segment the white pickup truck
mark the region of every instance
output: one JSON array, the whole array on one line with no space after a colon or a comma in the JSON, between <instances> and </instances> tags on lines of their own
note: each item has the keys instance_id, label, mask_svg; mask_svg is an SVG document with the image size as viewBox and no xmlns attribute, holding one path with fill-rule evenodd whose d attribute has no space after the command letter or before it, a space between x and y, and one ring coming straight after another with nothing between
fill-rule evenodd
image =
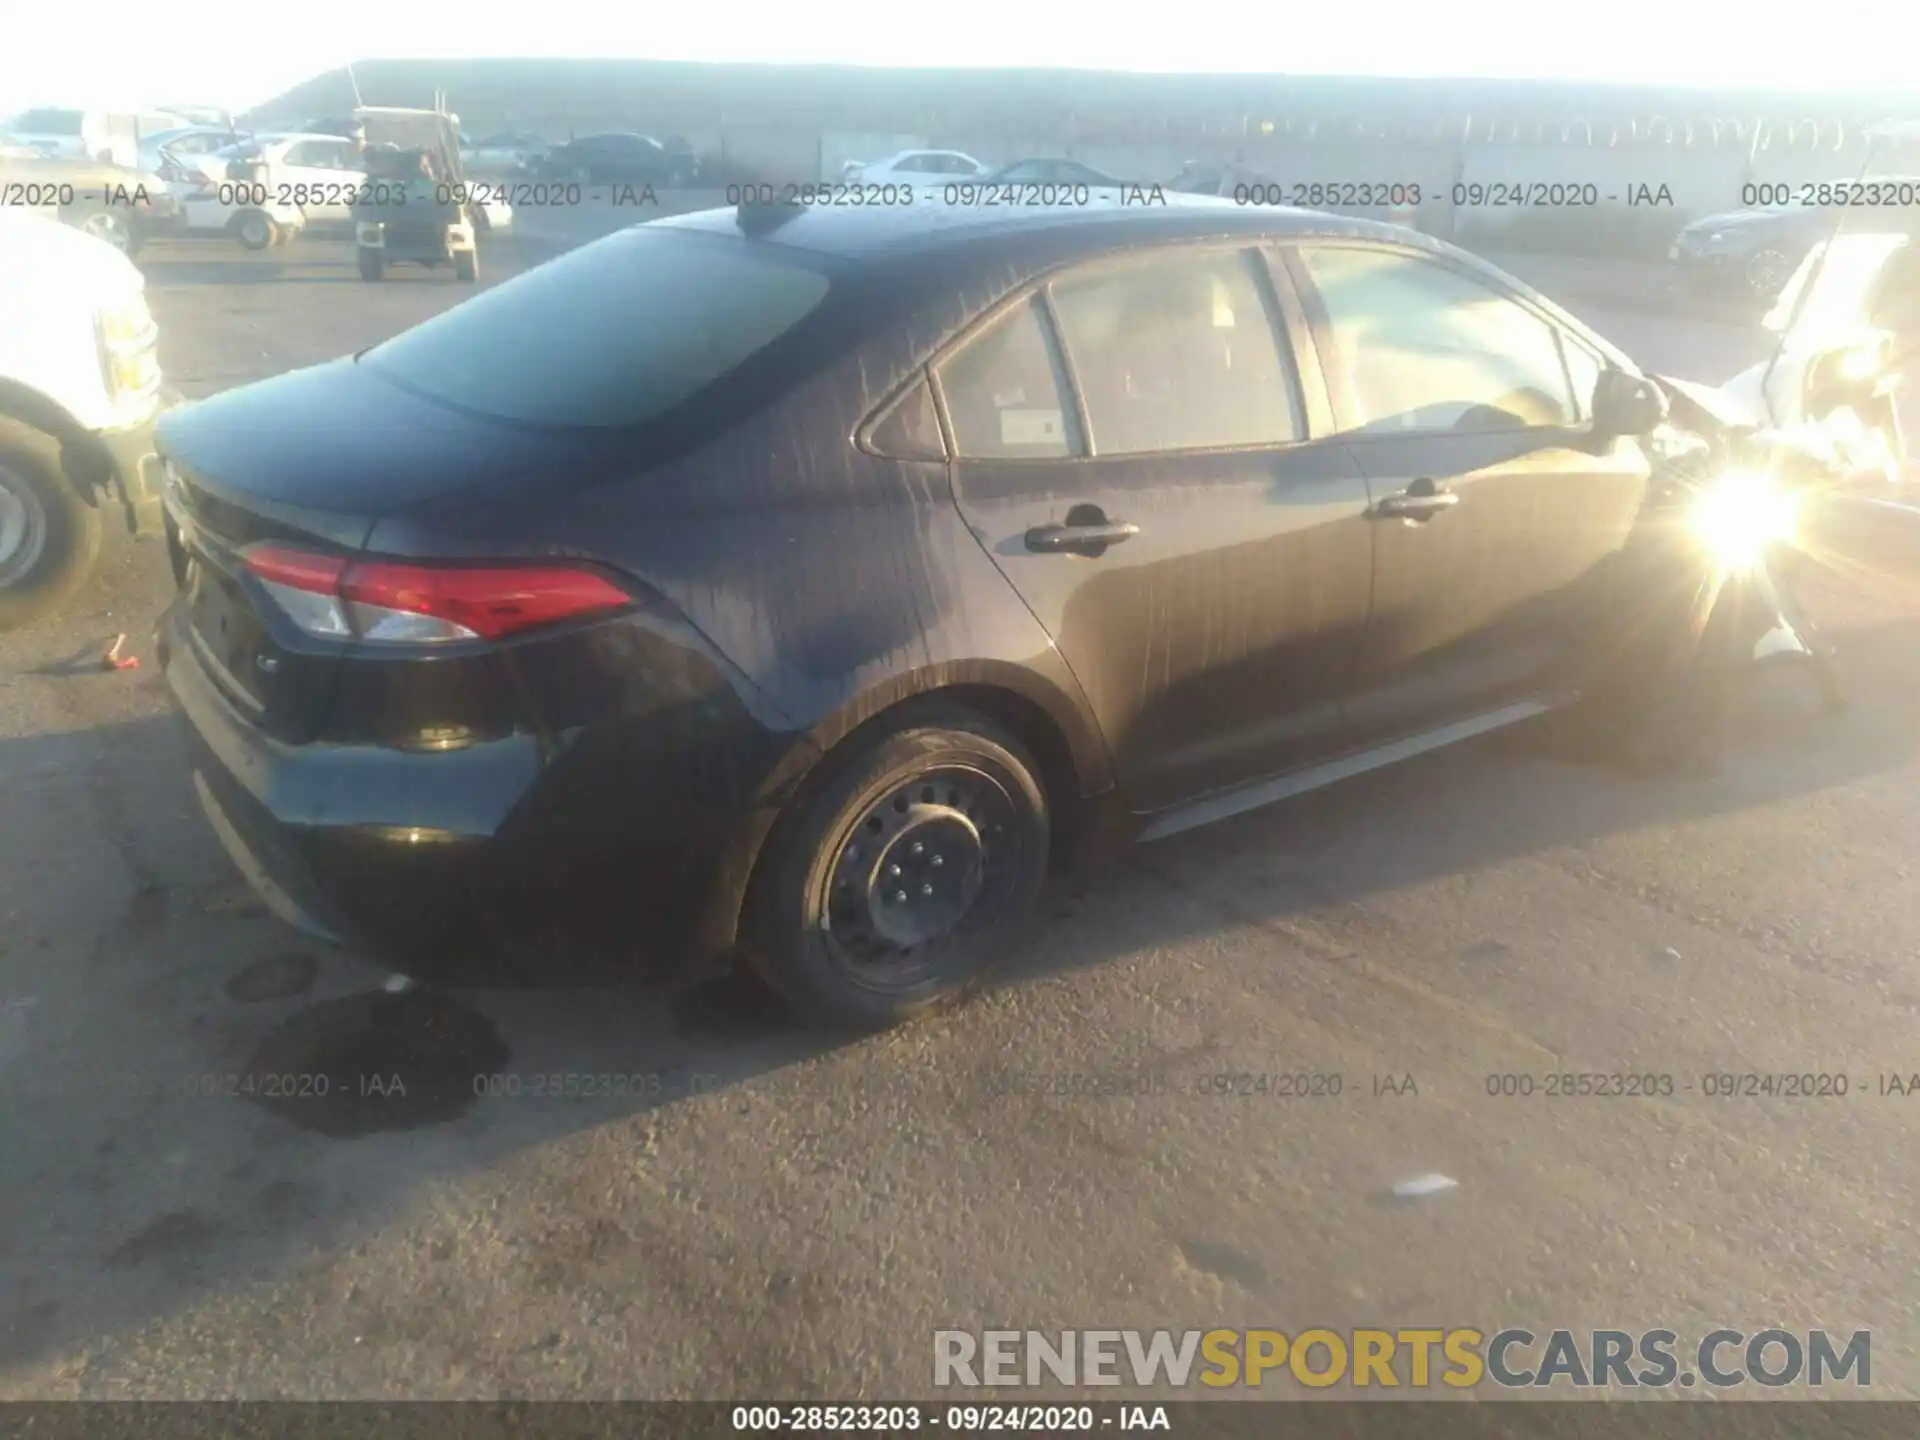
<instances>
[{"instance_id":1,"label":"white pickup truck","mask_svg":"<svg viewBox=\"0 0 1920 1440\"><path fill-rule=\"evenodd\" d=\"M162 512L152 435L154 423L173 397L165 390L157 356L157 328L146 304L144 276L125 255L98 238L34 213L0 211L0 632L15 628L48 611L84 580L97 560L108 513L117 510L132 534L158 529Z\"/></svg>"}]
</instances>

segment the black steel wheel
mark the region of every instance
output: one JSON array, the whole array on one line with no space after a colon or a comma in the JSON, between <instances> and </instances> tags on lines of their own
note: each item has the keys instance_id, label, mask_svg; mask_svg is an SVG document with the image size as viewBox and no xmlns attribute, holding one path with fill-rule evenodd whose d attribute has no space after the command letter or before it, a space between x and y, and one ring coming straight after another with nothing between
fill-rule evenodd
<instances>
[{"instance_id":1,"label":"black steel wheel","mask_svg":"<svg viewBox=\"0 0 1920 1440\"><path fill-rule=\"evenodd\" d=\"M898 1025L949 1005L972 991L987 977L1030 910L1046 874L1050 833L1048 805L1034 765L1016 739L972 712L950 708L917 713L864 740L801 793L769 839L749 900L742 946L754 967L804 1014L823 1023L869 1029Z\"/></svg>"}]
</instances>

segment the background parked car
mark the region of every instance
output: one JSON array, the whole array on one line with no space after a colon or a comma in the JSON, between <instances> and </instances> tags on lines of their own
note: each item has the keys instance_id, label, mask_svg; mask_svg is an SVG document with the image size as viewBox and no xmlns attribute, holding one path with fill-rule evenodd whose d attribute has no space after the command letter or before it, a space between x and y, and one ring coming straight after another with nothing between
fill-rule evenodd
<instances>
[{"instance_id":1,"label":"background parked car","mask_svg":"<svg viewBox=\"0 0 1920 1440\"><path fill-rule=\"evenodd\" d=\"M202 158L194 201L217 200L235 162L251 163L270 203L282 203L284 189L303 214L305 225L342 228L352 225L351 199L365 172L353 141L330 133L264 133Z\"/></svg>"},{"instance_id":2,"label":"background parked car","mask_svg":"<svg viewBox=\"0 0 1920 1440\"><path fill-rule=\"evenodd\" d=\"M1717 289L1734 289L1762 302L1771 302L1798 266L1811 246L1832 231L1835 219L1832 211L1813 207L1796 207L1773 210L1751 209L1710 215L1685 226L1678 234L1669 253L1679 285L1707 284Z\"/></svg>"},{"instance_id":3,"label":"background parked car","mask_svg":"<svg viewBox=\"0 0 1920 1440\"><path fill-rule=\"evenodd\" d=\"M182 216L178 200L167 181L156 173L78 157L40 157L30 158L0 158L0 181L7 189L9 205L38 210L103 239L129 256L136 255L148 240L179 228Z\"/></svg>"},{"instance_id":4,"label":"background parked car","mask_svg":"<svg viewBox=\"0 0 1920 1440\"><path fill-rule=\"evenodd\" d=\"M163 146L161 174L169 180L180 203L182 232L189 235L229 235L248 249L259 250L290 240L305 228L306 218L300 206L282 202L275 188L260 189L267 173L255 144L246 142L179 161Z\"/></svg>"},{"instance_id":5,"label":"background parked car","mask_svg":"<svg viewBox=\"0 0 1920 1440\"><path fill-rule=\"evenodd\" d=\"M140 135L138 143L138 154L141 168L160 174L171 181L184 180L187 176L167 173L166 164L170 158L177 167L195 157L208 156L222 149L245 142L246 135L227 127L193 125Z\"/></svg>"},{"instance_id":6,"label":"background parked car","mask_svg":"<svg viewBox=\"0 0 1920 1440\"><path fill-rule=\"evenodd\" d=\"M41 107L19 113L0 127L11 143L28 145L51 157L102 159L125 165L141 165L140 141L143 136L179 129L188 122L176 115L158 111L115 111Z\"/></svg>"},{"instance_id":7,"label":"background parked car","mask_svg":"<svg viewBox=\"0 0 1920 1440\"><path fill-rule=\"evenodd\" d=\"M274 133L295 133L313 135L328 135L351 139L361 126L351 115L315 117L300 125L295 132L281 131Z\"/></svg>"},{"instance_id":8,"label":"background parked car","mask_svg":"<svg viewBox=\"0 0 1920 1440\"><path fill-rule=\"evenodd\" d=\"M28 147L50 157L78 158L91 157L105 140L100 128L101 116L79 109L41 107L24 111L10 118L3 127L10 144Z\"/></svg>"},{"instance_id":9,"label":"background parked car","mask_svg":"<svg viewBox=\"0 0 1920 1440\"><path fill-rule=\"evenodd\" d=\"M899 181L920 184L941 184L953 181L977 179L989 173L989 166L962 152L943 150L906 150L873 162L848 162L843 171L842 179L849 182L876 183Z\"/></svg>"},{"instance_id":10,"label":"background parked car","mask_svg":"<svg viewBox=\"0 0 1920 1440\"><path fill-rule=\"evenodd\" d=\"M1679 285L1705 284L1744 293L1760 303L1772 302L1812 247L1833 233L1844 212L1828 205L1789 204L1775 208L1738 210L1704 217L1682 228L1668 253ZM1915 228L1915 204L1858 207L1845 213L1848 229L1891 223L1901 228ZM1920 201L1920 178L1874 175L1868 183L1899 193L1904 187ZM1781 187L1797 198L1801 187Z\"/></svg>"},{"instance_id":11,"label":"background parked car","mask_svg":"<svg viewBox=\"0 0 1920 1440\"><path fill-rule=\"evenodd\" d=\"M1174 177L1164 183L1163 189L1180 193L1214 195L1219 194L1226 171L1224 166L1207 162L1188 160Z\"/></svg>"},{"instance_id":12,"label":"background parked car","mask_svg":"<svg viewBox=\"0 0 1920 1440\"><path fill-rule=\"evenodd\" d=\"M520 175L533 172L551 148L550 142L531 132L522 130L509 130L485 136L463 151L463 164L469 175L476 177Z\"/></svg>"},{"instance_id":13,"label":"background parked car","mask_svg":"<svg viewBox=\"0 0 1920 1440\"><path fill-rule=\"evenodd\" d=\"M1130 183L1074 160L1049 158L1031 158L1017 161L982 177L983 183L1081 185L1097 188L1120 188Z\"/></svg>"},{"instance_id":14,"label":"background parked car","mask_svg":"<svg viewBox=\"0 0 1920 1440\"><path fill-rule=\"evenodd\" d=\"M167 104L159 107L162 113L178 117L182 124L197 127L206 127L232 131L238 128L231 112L216 106L193 104L179 105Z\"/></svg>"},{"instance_id":15,"label":"background parked car","mask_svg":"<svg viewBox=\"0 0 1920 1440\"><path fill-rule=\"evenodd\" d=\"M577 183L620 183L683 186L699 178L699 159L683 141L674 146L648 135L629 132L606 132L577 137L548 151L539 170L548 176Z\"/></svg>"}]
</instances>

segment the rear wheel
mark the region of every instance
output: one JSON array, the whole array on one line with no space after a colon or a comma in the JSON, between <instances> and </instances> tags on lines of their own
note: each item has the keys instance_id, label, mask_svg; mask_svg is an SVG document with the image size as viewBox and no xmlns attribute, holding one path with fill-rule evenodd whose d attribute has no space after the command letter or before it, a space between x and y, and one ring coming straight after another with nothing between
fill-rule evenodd
<instances>
[{"instance_id":1,"label":"rear wheel","mask_svg":"<svg viewBox=\"0 0 1920 1440\"><path fill-rule=\"evenodd\" d=\"M467 251L454 255L454 266L456 278L463 283L476 283L479 275L477 252Z\"/></svg>"},{"instance_id":2,"label":"rear wheel","mask_svg":"<svg viewBox=\"0 0 1920 1440\"><path fill-rule=\"evenodd\" d=\"M383 279L384 273L383 254L377 249L361 248L357 250L359 277L364 281L379 281Z\"/></svg>"},{"instance_id":3,"label":"rear wheel","mask_svg":"<svg viewBox=\"0 0 1920 1440\"><path fill-rule=\"evenodd\" d=\"M926 709L865 740L801 795L774 828L749 896L743 936L745 957L768 982L810 1019L833 1026L876 1029L904 1023L954 1003L982 984L1029 912L1046 875L1050 837L1049 809L1034 766L1017 740L970 710Z\"/></svg>"},{"instance_id":4,"label":"rear wheel","mask_svg":"<svg viewBox=\"0 0 1920 1440\"><path fill-rule=\"evenodd\" d=\"M98 558L102 535L101 514L75 491L59 469L57 444L49 439L42 445L0 440L0 632L15 628L50 610L86 578Z\"/></svg>"},{"instance_id":5,"label":"rear wheel","mask_svg":"<svg viewBox=\"0 0 1920 1440\"><path fill-rule=\"evenodd\" d=\"M241 245L250 251L262 251L276 243L280 229L267 215L257 212L252 212L237 217L234 226L235 235Z\"/></svg>"}]
</instances>

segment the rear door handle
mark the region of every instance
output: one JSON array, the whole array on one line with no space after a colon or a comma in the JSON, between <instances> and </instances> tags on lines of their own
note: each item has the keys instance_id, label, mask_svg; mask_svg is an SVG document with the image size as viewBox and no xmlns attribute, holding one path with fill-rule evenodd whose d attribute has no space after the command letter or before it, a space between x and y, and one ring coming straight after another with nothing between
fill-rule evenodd
<instances>
[{"instance_id":1,"label":"rear door handle","mask_svg":"<svg viewBox=\"0 0 1920 1440\"><path fill-rule=\"evenodd\" d=\"M1376 518L1401 518L1427 521L1459 503L1460 496L1455 492L1424 478L1416 481L1405 491L1381 500L1372 512Z\"/></svg>"},{"instance_id":2,"label":"rear door handle","mask_svg":"<svg viewBox=\"0 0 1920 1440\"><path fill-rule=\"evenodd\" d=\"M1078 553L1090 551L1097 554L1138 534L1141 527L1129 522L1108 521L1099 523L1077 524L1050 524L1031 528L1026 532L1025 543L1028 550L1039 553Z\"/></svg>"}]
</instances>

